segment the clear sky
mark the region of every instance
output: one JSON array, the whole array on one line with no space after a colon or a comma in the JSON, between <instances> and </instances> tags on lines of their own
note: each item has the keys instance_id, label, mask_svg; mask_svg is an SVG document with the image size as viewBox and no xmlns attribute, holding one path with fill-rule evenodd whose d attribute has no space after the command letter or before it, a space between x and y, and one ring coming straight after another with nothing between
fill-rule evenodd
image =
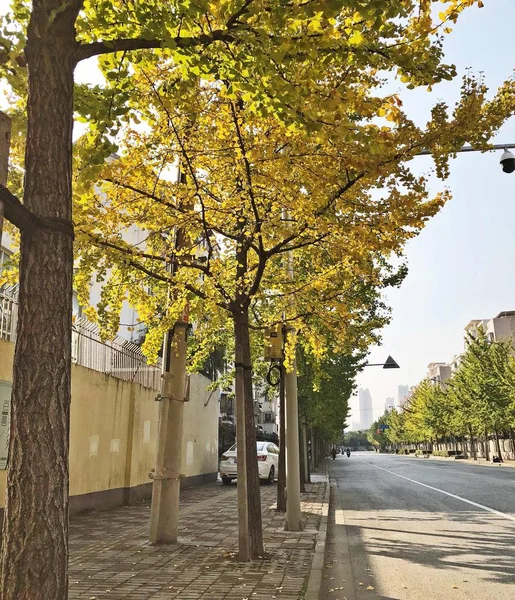
<instances>
[{"instance_id":1,"label":"clear sky","mask_svg":"<svg viewBox=\"0 0 515 600\"><path fill-rule=\"evenodd\" d=\"M451 165L451 175L446 183L454 197L407 248L409 273L401 288L388 293L389 303L393 310L391 324L384 330L382 347L371 348L370 363L383 362L390 353L402 368L389 371L373 367L367 368L358 376L357 383L372 393L375 418L384 412L385 399L390 396L397 398L397 385L402 384L414 385L425 376L429 362L446 361L463 349L463 328L472 318L490 318L505 310L515 310L515 174L504 174L499 165L500 152L461 154ZM515 0L485 0L483 9L474 8L466 11L445 43L447 61L455 64L461 74L470 66L473 73L483 72L487 84L492 91L513 74L515 66L514 26L515 20ZM433 92L419 91L402 94L404 106L417 122L425 122L430 105L440 100L454 102L461 81L436 87ZM515 143L515 116L505 126L496 138L495 143ZM419 157L416 169L427 170L431 165L431 158ZM350 420L359 420L357 401L353 400L353 414ZM434 185L435 192L442 185Z\"/></svg>"}]
</instances>

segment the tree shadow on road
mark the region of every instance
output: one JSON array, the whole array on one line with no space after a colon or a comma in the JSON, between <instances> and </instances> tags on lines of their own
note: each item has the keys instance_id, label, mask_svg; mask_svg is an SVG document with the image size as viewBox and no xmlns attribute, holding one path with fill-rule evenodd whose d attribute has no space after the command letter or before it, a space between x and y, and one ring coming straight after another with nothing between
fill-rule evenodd
<instances>
[{"instance_id":1,"label":"tree shadow on road","mask_svg":"<svg viewBox=\"0 0 515 600\"><path fill-rule=\"evenodd\" d=\"M417 522L419 527L404 528L393 528L389 526L395 520L391 517L384 519L380 518L380 523L385 522L385 527L369 525L347 525L348 534L355 540L360 539L367 554L392 558L438 569L471 570L479 572L482 579L486 581L515 585L515 539L513 527L502 527L496 522L496 531L485 531L481 528L493 524L480 514L460 512L460 522L466 522L467 527L463 529L443 529L432 531L424 531L424 519L419 516L415 519L409 519L410 523ZM441 522L457 520L454 515L442 514L440 518ZM407 524L405 517L398 519L399 523ZM433 515L428 515L427 521L434 521Z\"/></svg>"}]
</instances>

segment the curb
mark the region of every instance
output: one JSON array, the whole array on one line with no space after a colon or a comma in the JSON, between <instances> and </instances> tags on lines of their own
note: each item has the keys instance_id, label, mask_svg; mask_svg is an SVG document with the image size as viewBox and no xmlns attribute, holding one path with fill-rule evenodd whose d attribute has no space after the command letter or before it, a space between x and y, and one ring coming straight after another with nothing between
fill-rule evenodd
<instances>
[{"instance_id":1,"label":"curb","mask_svg":"<svg viewBox=\"0 0 515 600\"><path fill-rule=\"evenodd\" d=\"M490 461L488 461L484 458L479 458L475 461L471 459L455 459L455 457L451 457L429 456L428 460L448 462L456 462L461 463L466 465L488 467L496 467L515 468L515 461L509 460L503 463L493 463ZM424 458L420 456L408 455L397 455L403 458L414 458L412 459Z\"/></svg>"},{"instance_id":2,"label":"curb","mask_svg":"<svg viewBox=\"0 0 515 600\"><path fill-rule=\"evenodd\" d=\"M322 583L322 575L324 564L327 533L327 526L329 511L330 489L329 477L326 473L326 488L321 520L319 530L317 535L314 553L306 590L303 600L318 600Z\"/></svg>"}]
</instances>

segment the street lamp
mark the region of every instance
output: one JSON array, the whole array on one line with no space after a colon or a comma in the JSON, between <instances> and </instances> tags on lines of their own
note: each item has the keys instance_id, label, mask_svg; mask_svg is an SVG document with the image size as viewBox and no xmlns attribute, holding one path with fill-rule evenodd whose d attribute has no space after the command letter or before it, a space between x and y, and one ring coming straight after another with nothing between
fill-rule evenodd
<instances>
[{"instance_id":1,"label":"street lamp","mask_svg":"<svg viewBox=\"0 0 515 600\"><path fill-rule=\"evenodd\" d=\"M478 149L471 146L465 146L455 152L457 153L466 152L483 152L493 150L503 150L503 154L501 156L500 162L503 172L507 173L511 173L515 171L515 156L509 149L515 149L515 144L495 144L486 150L482 149ZM416 154L416 156L425 155L430 155L433 153L428 150L424 150Z\"/></svg>"},{"instance_id":2,"label":"street lamp","mask_svg":"<svg viewBox=\"0 0 515 600\"><path fill-rule=\"evenodd\" d=\"M374 366L379 366L383 368L384 369L396 369L400 368L400 367L396 361L390 356L389 355L384 363L369 363L363 366L367 367Z\"/></svg>"}]
</instances>

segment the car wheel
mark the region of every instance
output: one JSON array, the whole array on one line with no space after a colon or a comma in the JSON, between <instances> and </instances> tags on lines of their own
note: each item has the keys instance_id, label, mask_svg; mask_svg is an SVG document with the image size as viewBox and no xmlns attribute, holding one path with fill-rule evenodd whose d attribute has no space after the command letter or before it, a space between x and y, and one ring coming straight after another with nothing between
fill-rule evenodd
<instances>
[{"instance_id":1,"label":"car wheel","mask_svg":"<svg viewBox=\"0 0 515 600\"><path fill-rule=\"evenodd\" d=\"M232 479L228 477L221 477L223 485L231 485Z\"/></svg>"},{"instance_id":2,"label":"car wheel","mask_svg":"<svg viewBox=\"0 0 515 600\"><path fill-rule=\"evenodd\" d=\"M266 481L266 482L268 485L272 485L274 483L275 479L275 471L274 466L271 466L268 478Z\"/></svg>"}]
</instances>

